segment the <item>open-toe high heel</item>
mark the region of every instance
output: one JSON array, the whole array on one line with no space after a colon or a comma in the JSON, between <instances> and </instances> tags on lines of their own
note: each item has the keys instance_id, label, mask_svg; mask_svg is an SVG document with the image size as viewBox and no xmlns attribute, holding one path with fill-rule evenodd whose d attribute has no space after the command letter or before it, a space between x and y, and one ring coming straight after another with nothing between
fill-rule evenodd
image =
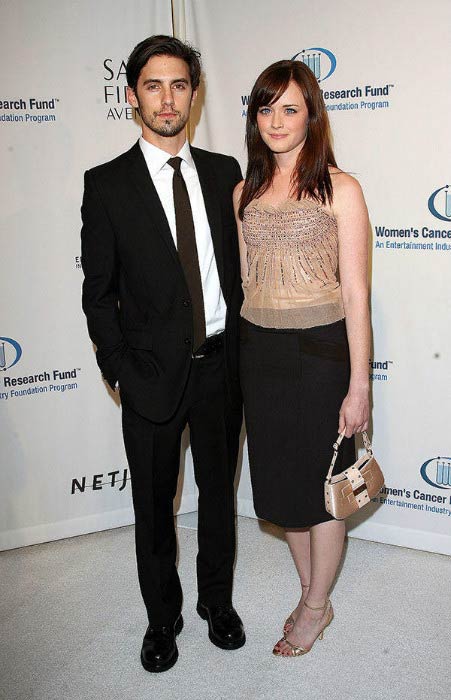
<instances>
[{"instance_id":1,"label":"open-toe high heel","mask_svg":"<svg viewBox=\"0 0 451 700\"><path fill-rule=\"evenodd\" d=\"M322 640L324 636L324 632L327 626L332 622L334 615L332 605L329 598L327 599L324 605L319 607L314 607L305 602L304 605L311 610L317 611L322 610L326 619L325 623L315 639L311 647L307 649L298 645L296 645L290 642L284 637L277 642L273 650L273 654L276 656L280 656L295 657L304 655L310 651L316 639ZM280 650L279 645L284 641L288 646L291 651L287 654L283 654Z\"/></svg>"},{"instance_id":2,"label":"open-toe high heel","mask_svg":"<svg viewBox=\"0 0 451 700\"><path fill-rule=\"evenodd\" d=\"M293 613L291 613L287 619L285 621L283 628L283 632L284 636L290 633L295 623L295 618L293 617ZM305 590L309 589L310 585L311 584L303 584L301 583L302 592L304 593L304 589Z\"/></svg>"}]
</instances>

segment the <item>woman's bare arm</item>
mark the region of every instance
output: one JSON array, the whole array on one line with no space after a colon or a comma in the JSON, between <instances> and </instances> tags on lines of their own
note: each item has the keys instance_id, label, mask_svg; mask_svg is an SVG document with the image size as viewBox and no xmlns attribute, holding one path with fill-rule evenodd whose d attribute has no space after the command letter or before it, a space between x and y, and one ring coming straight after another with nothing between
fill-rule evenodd
<instances>
[{"instance_id":1,"label":"woman's bare arm","mask_svg":"<svg viewBox=\"0 0 451 700\"><path fill-rule=\"evenodd\" d=\"M237 226L239 246L240 255L241 275L243 282L247 281L248 274L247 251L246 245L242 233L242 222L238 215L238 211L242 192L244 184L244 180L236 185L233 195L233 202Z\"/></svg>"},{"instance_id":2,"label":"woman's bare arm","mask_svg":"<svg viewBox=\"0 0 451 700\"><path fill-rule=\"evenodd\" d=\"M346 437L367 429L369 416L369 372L368 365L370 354L370 325L368 301L368 252L369 222L367 209L361 188L357 180L345 173L338 173L333 176L334 193L333 210L338 226L339 252L339 269L351 363L351 374L348 392L341 407L339 419L339 431L346 429Z\"/></svg>"}]
</instances>

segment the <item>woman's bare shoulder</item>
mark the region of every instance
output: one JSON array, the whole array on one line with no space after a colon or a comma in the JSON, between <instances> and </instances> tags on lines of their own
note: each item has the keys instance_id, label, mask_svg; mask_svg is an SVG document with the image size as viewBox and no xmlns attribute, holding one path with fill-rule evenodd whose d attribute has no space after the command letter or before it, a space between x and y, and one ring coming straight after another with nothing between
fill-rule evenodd
<instances>
[{"instance_id":1,"label":"woman's bare shoulder","mask_svg":"<svg viewBox=\"0 0 451 700\"><path fill-rule=\"evenodd\" d=\"M329 166L329 172L331 177L334 195L341 192L346 195L361 194L362 190L359 182L355 177L344 171L334 166Z\"/></svg>"},{"instance_id":2,"label":"woman's bare shoulder","mask_svg":"<svg viewBox=\"0 0 451 700\"><path fill-rule=\"evenodd\" d=\"M333 191L333 208L336 214L340 209L355 205L360 206L364 205L364 198L361 186L358 180L350 174L343 171L338 168L330 167L329 171L331 176Z\"/></svg>"}]
</instances>

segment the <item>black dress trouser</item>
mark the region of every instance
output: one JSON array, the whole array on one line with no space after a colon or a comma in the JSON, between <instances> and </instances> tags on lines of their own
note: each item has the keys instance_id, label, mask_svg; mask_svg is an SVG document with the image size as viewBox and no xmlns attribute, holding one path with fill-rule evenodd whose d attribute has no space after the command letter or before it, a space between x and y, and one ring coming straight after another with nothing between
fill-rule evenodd
<instances>
[{"instance_id":1,"label":"black dress trouser","mask_svg":"<svg viewBox=\"0 0 451 700\"><path fill-rule=\"evenodd\" d=\"M172 624L182 609L182 590L176 566L177 545L173 512L173 500L176 494L179 469L181 438L185 425L189 425L195 477L199 492L198 511L198 547L197 566L198 600L207 605L231 603L235 544L234 481L242 416L241 406L232 406L227 398L223 349L216 353L202 358L193 359L189 378L180 404L174 416L165 423L154 423L137 414L124 403L122 409L124 443L130 470L135 518L136 551L139 581L150 624L155 627Z\"/></svg>"}]
</instances>

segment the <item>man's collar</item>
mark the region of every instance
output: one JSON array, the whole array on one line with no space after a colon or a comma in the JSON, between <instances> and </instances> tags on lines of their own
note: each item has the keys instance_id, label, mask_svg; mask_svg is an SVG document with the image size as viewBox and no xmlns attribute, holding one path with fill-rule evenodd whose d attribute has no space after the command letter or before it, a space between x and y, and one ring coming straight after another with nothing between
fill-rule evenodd
<instances>
[{"instance_id":1,"label":"man's collar","mask_svg":"<svg viewBox=\"0 0 451 700\"><path fill-rule=\"evenodd\" d=\"M172 156L165 151L155 146L147 141L141 136L139 139L139 144L146 161L151 177L157 175ZM191 153L189 144L186 139L177 156L187 163L188 166L195 169L195 165Z\"/></svg>"},{"instance_id":2,"label":"man's collar","mask_svg":"<svg viewBox=\"0 0 451 700\"><path fill-rule=\"evenodd\" d=\"M189 143L186 139L184 144L177 155L183 159L186 163L190 167L195 169L195 165L192 156Z\"/></svg>"}]
</instances>

